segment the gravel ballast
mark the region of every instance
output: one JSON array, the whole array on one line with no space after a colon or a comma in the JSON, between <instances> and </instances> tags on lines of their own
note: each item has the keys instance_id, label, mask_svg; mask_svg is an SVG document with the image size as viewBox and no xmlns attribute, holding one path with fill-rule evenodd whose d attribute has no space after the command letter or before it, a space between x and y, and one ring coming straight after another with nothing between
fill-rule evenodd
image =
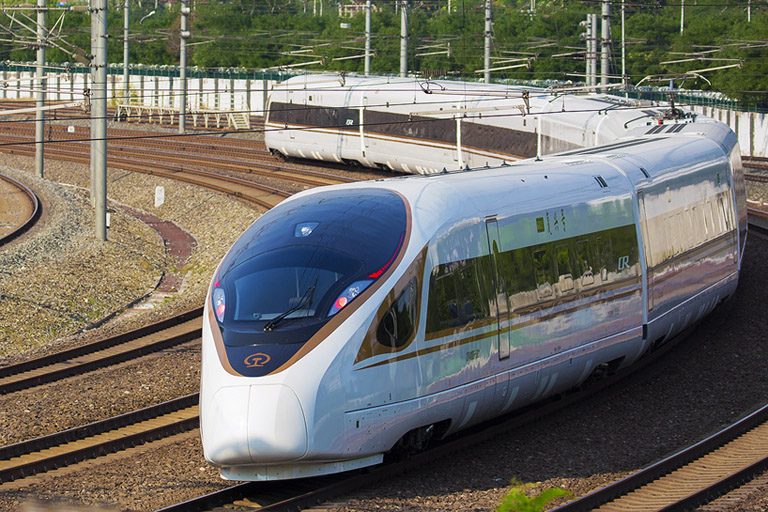
<instances>
[{"instance_id":1,"label":"gravel ballast","mask_svg":"<svg viewBox=\"0 0 768 512\"><path fill-rule=\"evenodd\" d=\"M768 397L766 322L763 315L767 296L762 277L768 242L752 235L737 295L662 359L641 374L626 379L611 390L450 458L321 507L339 511L494 510L513 477L542 489L559 485L579 495L623 476L709 434L755 408ZM229 485L204 461L196 431L154 444L0 487L0 510L14 510L30 501L132 511L154 510ZM110 171L110 198L174 222L194 236L199 244L186 266L182 291L154 304L156 308L120 316L94 332L56 337L41 324L35 333L3 347L4 364L65 345L90 341L167 314L200 305L217 262L236 237L258 216L258 212L238 202L203 189L123 171ZM0 444L6 444L118 414L197 390L199 379L199 342L192 343L79 377L0 397ZM102 256L90 243L92 220L86 198L77 187L85 186L86 166L49 163L48 177L76 187L53 186L50 213L58 213L39 227L34 237L0 251L0 259L17 250L30 250L28 260L15 263L30 280L28 292L51 285L42 297L63 308L71 294L67 286L45 275L67 268L73 278L85 280L94 270L78 274L81 255L74 247ZM126 215L122 221L113 218L109 244L115 244L114 257L148 262L149 267L140 273L134 266L124 267L144 283L131 296L116 280L103 278L88 286L101 287L96 296L117 297L99 314L107 314L152 289L166 260L158 235ZM768 494L764 489L728 510L756 510ZM154 188L159 185L166 186L166 205L154 209ZM4 161L8 167L27 169L33 160L7 156ZM58 218L69 219L46 235L49 223ZM124 223L125 238L118 238L115 222ZM66 329L81 330L82 323L71 320ZM0 323L16 310L1 310ZM8 275L0 274L4 297ZM81 307L76 316L87 316L88 306ZM39 249L22 249L37 242Z\"/></svg>"}]
</instances>

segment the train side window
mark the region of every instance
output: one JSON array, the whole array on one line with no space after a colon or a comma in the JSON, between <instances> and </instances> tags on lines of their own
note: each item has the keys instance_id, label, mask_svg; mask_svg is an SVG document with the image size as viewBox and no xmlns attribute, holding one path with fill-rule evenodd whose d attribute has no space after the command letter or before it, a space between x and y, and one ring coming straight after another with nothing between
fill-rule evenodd
<instances>
[{"instance_id":1,"label":"train side window","mask_svg":"<svg viewBox=\"0 0 768 512\"><path fill-rule=\"evenodd\" d=\"M723 232L730 230L730 218L728 214L728 210L726 208L724 198L720 197L718 201L720 212L719 212L723 220Z\"/></svg>"},{"instance_id":2,"label":"train side window","mask_svg":"<svg viewBox=\"0 0 768 512\"><path fill-rule=\"evenodd\" d=\"M576 243L577 261L578 266L577 273L580 277L582 286L587 286L594 283L594 277L592 267L590 264L589 244L587 240L581 240Z\"/></svg>"},{"instance_id":3,"label":"train side window","mask_svg":"<svg viewBox=\"0 0 768 512\"><path fill-rule=\"evenodd\" d=\"M573 281L573 275L571 269L570 259L568 247L567 245L559 245L556 249L556 256L558 280L559 288L561 292L569 291L574 288Z\"/></svg>"},{"instance_id":4,"label":"train side window","mask_svg":"<svg viewBox=\"0 0 768 512\"><path fill-rule=\"evenodd\" d=\"M600 270L601 282L603 283L608 282L610 266L612 263L612 249L610 243L610 241L607 237L599 236L595 238L595 245L597 257L598 267Z\"/></svg>"},{"instance_id":5,"label":"train side window","mask_svg":"<svg viewBox=\"0 0 768 512\"><path fill-rule=\"evenodd\" d=\"M393 348L404 346L413 334L415 325L415 316L416 312L415 301L416 280L412 279L390 307L385 313L377 328L376 335L377 341L381 344Z\"/></svg>"},{"instance_id":6,"label":"train side window","mask_svg":"<svg viewBox=\"0 0 768 512\"><path fill-rule=\"evenodd\" d=\"M490 265L481 263L488 257L481 257L442 264L438 265L433 269L430 281L426 332L437 332L447 329L456 328L490 316L490 305L493 300L492 292L489 287L491 279L490 270Z\"/></svg>"},{"instance_id":7,"label":"train side window","mask_svg":"<svg viewBox=\"0 0 768 512\"><path fill-rule=\"evenodd\" d=\"M546 249L543 249L533 252L534 267L539 298L546 298L552 296L553 294L552 284L554 271L550 256Z\"/></svg>"},{"instance_id":8,"label":"train side window","mask_svg":"<svg viewBox=\"0 0 768 512\"><path fill-rule=\"evenodd\" d=\"M427 331L432 332L436 332L448 328L452 328L460 325L456 295L456 289L454 271L455 264L449 263L437 265L433 270L430 278L429 299L427 318Z\"/></svg>"},{"instance_id":9,"label":"train side window","mask_svg":"<svg viewBox=\"0 0 768 512\"><path fill-rule=\"evenodd\" d=\"M485 283L491 283L490 266L478 264L486 258L475 258L463 261L457 273L456 285L460 323L464 324L490 316L490 310L489 305L492 299Z\"/></svg>"},{"instance_id":10,"label":"train side window","mask_svg":"<svg viewBox=\"0 0 768 512\"><path fill-rule=\"evenodd\" d=\"M537 288L533 263L530 248L525 247L511 251L504 252L500 254L502 264L500 270L507 286L507 290L509 301L511 311L536 303L537 299L534 295Z\"/></svg>"}]
</instances>

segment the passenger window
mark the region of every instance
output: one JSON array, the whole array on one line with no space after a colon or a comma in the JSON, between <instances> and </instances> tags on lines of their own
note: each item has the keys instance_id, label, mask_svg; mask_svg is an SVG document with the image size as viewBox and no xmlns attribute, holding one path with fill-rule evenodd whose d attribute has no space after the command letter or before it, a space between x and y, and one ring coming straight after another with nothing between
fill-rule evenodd
<instances>
[{"instance_id":1,"label":"passenger window","mask_svg":"<svg viewBox=\"0 0 768 512\"><path fill-rule=\"evenodd\" d=\"M384 315L377 328L376 337L379 343L388 347L397 348L405 345L414 332L415 320L415 292L416 286L415 279L412 279Z\"/></svg>"},{"instance_id":2,"label":"passenger window","mask_svg":"<svg viewBox=\"0 0 768 512\"><path fill-rule=\"evenodd\" d=\"M572 290L574 288L568 249L568 245L561 245L556 248L557 269L558 275L558 284L561 292Z\"/></svg>"},{"instance_id":3,"label":"passenger window","mask_svg":"<svg viewBox=\"0 0 768 512\"><path fill-rule=\"evenodd\" d=\"M598 236L595 241L598 265L600 269L601 282L604 283L608 281L609 274L609 270L615 270L615 267L609 268L613 263L612 258L612 248L610 244L610 239Z\"/></svg>"},{"instance_id":4,"label":"passenger window","mask_svg":"<svg viewBox=\"0 0 768 512\"><path fill-rule=\"evenodd\" d=\"M478 263L478 259L463 260L458 273L456 284L457 284L457 295L459 311L459 316L462 324L490 316L489 302L490 304L489 294L484 283L490 282L490 274L481 272L483 270Z\"/></svg>"},{"instance_id":5,"label":"passenger window","mask_svg":"<svg viewBox=\"0 0 768 512\"><path fill-rule=\"evenodd\" d=\"M730 230L730 219L725 204L724 200L721 196L718 200L719 205L721 217L723 221L723 232Z\"/></svg>"},{"instance_id":6,"label":"passenger window","mask_svg":"<svg viewBox=\"0 0 768 512\"><path fill-rule=\"evenodd\" d=\"M577 241L578 273L581 279L581 286L587 286L594 283L594 277L592 267L590 264L589 245L587 240Z\"/></svg>"},{"instance_id":7,"label":"passenger window","mask_svg":"<svg viewBox=\"0 0 768 512\"><path fill-rule=\"evenodd\" d=\"M438 265L433 269L430 281L430 295L427 313L427 332L436 332L446 329L456 328L490 316L490 305L493 300L492 292L489 288L491 277L487 257L452 262Z\"/></svg>"},{"instance_id":8,"label":"passenger window","mask_svg":"<svg viewBox=\"0 0 768 512\"><path fill-rule=\"evenodd\" d=\"M552 262L546 250L540 250L533 253L535 273L539 298L544 298L552 296L553 292L552 287L552 282L553 268Z\"/></svg>"}]
</instances>

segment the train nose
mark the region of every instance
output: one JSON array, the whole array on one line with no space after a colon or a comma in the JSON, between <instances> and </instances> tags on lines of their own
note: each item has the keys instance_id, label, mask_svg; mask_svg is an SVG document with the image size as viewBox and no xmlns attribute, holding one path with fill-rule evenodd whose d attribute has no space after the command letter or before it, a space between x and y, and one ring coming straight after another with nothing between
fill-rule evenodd
<instances>
[{"instance_id":1,"label":"train nose","mask_svg":"<svg viewBox=\"0 0 768 512\"><path fill-rule=\"evenodd\" d=\"M290 387L280 384L247 385L220 388L208 404L203 425L203 444L206 458L215 464L226 465L285 462L301 458L307 451L307 431L305 418L299 399Z\"/></svg>"}]
</instances>

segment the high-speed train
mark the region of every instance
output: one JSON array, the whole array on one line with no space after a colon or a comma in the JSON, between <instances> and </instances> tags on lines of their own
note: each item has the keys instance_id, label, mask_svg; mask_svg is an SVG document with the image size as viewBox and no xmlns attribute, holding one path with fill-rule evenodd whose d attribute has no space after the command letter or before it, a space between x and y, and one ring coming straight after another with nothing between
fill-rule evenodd
<instances>
[{"instance_id":1,"label":"high-speed train","mask_svg":"<svg viewBox=\"0 0 768 512\"><path fill-rule=\"evenodd\" d=\"M669 109L605 94L566 94L528 87L445 81L427 81L409 78L306 75L292 78L274 86L269 96L265 124L265 144L273 152L284 156L342 162L357 162L365 166L421 174L488 165L500 165L506 162L579 148L609 143L635 127L645 127L651 122L661 129L665 118L690 115L674 108Z\"/></svg>"},{"instance_id":2,"label":"high-speed train","mask_svg":"<svg viewBox=\"0 0 768 512\"><path fill-rule=\"evenodd\" d=\"M410 176L312 189L292 196L254 222L228 252L213 276L204 314L200 405L201 433L205 457L229 480L288 479L339 472L380 463L389 451L417 449L438 438L581 384L594 374L623 368L705 316L735 291L747 236L745 191L737 137L726 125L702 118L629 128L611 143L488 168Z\"/></svg>"}]
</instances>

